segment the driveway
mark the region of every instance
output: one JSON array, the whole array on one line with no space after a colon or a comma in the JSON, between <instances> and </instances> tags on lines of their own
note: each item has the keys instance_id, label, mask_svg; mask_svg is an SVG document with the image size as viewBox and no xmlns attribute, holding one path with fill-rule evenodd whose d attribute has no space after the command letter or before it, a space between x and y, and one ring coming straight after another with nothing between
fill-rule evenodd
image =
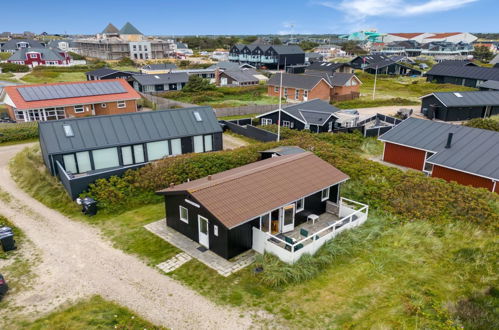
<instances>
[{"instance_id":1,"label":"driveway","mask_svg":"<svg viewBox=\"0 0 499 330\"><path fill-rule=\"evenodd\" d=\"M35 200L19 189L10 176L7 163L15 154L23 149L26 145L0 147L0 188L13 196L9 203L0 199L0 212L7 217L17 226L22 229L40 252L41 260L32 270L38 275L31 284L30 289L5 297L18 307L18 311L26 316L39 317L66 302L96 294L130 308L138 314L156 324L172 328L185 328L238 329L251 327L253 318L248 311L219 306L174 280L149 267L137 258L112 247L110 243L102 237L97 229L81 222L74 221L47 207ZM6 317L0 312L0 329L2 320Z\"/></svg>"}]
</instances>

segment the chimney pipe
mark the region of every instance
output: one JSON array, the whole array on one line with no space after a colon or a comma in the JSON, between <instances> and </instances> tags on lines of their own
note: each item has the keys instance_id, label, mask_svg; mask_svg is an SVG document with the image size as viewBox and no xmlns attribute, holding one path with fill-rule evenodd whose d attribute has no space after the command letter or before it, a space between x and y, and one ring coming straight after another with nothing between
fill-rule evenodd
<instances>
[{"instance_id":1,"label":"chimney pipe","mask_svg":"<svg viewBox=\"0 0 499 330\"><path fill-rule=\"evenodd\" d=\"M452 139L453 135L453 133L449 133L448 136L447 143L445 147L445 148L449 149L447 148L451 148Z\"/></svg>"},{"instance_id":2,"label":"chimney pipe","mask_svg":"<svg viewBox=\"0 0 499 330\"><path fill-rule=\"evenodd\" d=\"M174 187L174 183L170 183L170 188L173 188Z\"/></svg>"},{"instance_id":3,"label":"chimney pipe","mask_svg":"<svg viewBox=\"0 0 499 330\"><path fill-rule=\"evenodd\" d=\"M210 175L209 174L207 178L209 182L210 181L212 180L212 176Z\"/></svg>"}]
</instances>

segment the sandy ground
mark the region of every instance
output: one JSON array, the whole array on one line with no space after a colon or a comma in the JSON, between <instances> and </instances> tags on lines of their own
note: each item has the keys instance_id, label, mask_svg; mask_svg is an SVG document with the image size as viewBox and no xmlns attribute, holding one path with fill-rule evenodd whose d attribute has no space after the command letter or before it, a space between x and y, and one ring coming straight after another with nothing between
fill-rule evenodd
<instances>
[{"instance_id":1,"label":"sandy ground","mask_svg":"<svg viewBox=\"0 0 499 330\"><path fill-rule=\"evenodd\" d=\"M11 304L17 307L8 309L20 311L24 316L37 318L66 302L96 294L127 307L154 323L171 328L206 329L242 329L251 327L255 316L248 312L217 305L193 291L145 264L136 258L112 247L110 243L100 235L98 230L84 223L74 221L47 207L32 198L18 188L11 178L8 168L8 160L27 145L0 146L0 188L12 195L10 202L0 201L0 212L25 232L40 254L40 262L35 265L33 271L38 275L32 280L31 289L7 296ZM0 329L2 320L7 320L6 310L0 312Z\"/></svg>"},{"instance_id":2,"label":"sandy ground","mask_svg":"<svg viewBox=\"0 0 499 330\"><path fill-rule=\"evenodd\" d=\"M223 134L223 147L225 150L229 149L233 149L244 146L248 145L249 144L245 141L237 137L227 134Z\"/></svg>"},{"instance_id":3,"label":"sandy ground","mask_svg":"<svg viewBox=\"0 0 499 330\"><path fill-rule=\"evenodd\" d=\"M414 105L410 106L383 106L379 107L363 108L359 108L354 110L360 111L359 112L362 118L364 118L369 117L378 113L391 116L395 115L398 110L402 108L407 109L413 109L413 116L420 111L420 106L417 106Z\"/></svg>"}]
</instances>

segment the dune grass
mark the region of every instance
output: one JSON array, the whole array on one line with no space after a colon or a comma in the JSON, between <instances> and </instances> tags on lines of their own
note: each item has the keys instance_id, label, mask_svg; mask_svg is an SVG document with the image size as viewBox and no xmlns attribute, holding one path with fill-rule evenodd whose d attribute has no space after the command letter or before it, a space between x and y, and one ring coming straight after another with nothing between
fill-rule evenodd
<instances>
[{"instance_id":1,"label":"dune grass","mask_svg":"<svg viewBox=\"0 0 499 330\"><path fill-rule=\"evenodd\" d=\"M159 329L164 329L164 328L156 326L140 317L136 316L133 312L126 308L105 300L99 296L94 296L89 299L80 301L72 306L61 309L35 321L17 321L6 329L20 329L41 330L45 329L49 330L76 329Z\"/></svg>"},{"instance_id":2,"label":"dune grass","mask_svg":"<svg viewBox=\"0 0 499 330\"><path fill-rule=\"evenodd\" d=\"M70 82L79 81L86 81L85 72L81 71L69 72L63 72L49 71L43 70L37 71L35 70L23 77L22 80L27 83L31 83L35 84L42 83Z\"/></svg>"}]
</instances>

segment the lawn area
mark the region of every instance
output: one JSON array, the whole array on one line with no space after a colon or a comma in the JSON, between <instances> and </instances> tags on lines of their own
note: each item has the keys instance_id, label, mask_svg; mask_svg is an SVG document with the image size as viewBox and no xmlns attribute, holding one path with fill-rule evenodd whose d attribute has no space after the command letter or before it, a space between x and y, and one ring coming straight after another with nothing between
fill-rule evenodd
<instances>
[{"instance_id":1,"label":"lawn area","mask_svg":"<svg viewBox=\"0 0 499 330\"><path fill-rule=\"evenodd\" d=\"M278 104L279 100L278 97L273 97L267 96L267 87L264 85L257 85L259 86L235 87L218 87L215 91L192 92L179 91L177 92L168 92L161 95L166 98L173 99L177 101L194 104L211 106L215 108L233 107L249 105L255 105Z\"/></svg>"},{"instance_id":2,"label":"lawn area","mask_svg":"<svg viewBox=\"0 0 499 330\"><path fill-rule=\"evenodd\" d=\"M89 299L80 301L72 306L61 309L35 321L18 321L5 329L23 329L38 330L47 329L47 330L80 329L163 329L137 316L133 312L126 308L105 300L99 296L94 296Z\"/></svg>"},{"instance_id":3,"label":"lawn area","mask_svg":"<svg viewBox=\"0 0 499 330\"><path fill-rule=\"evenodd\" d=\"M169 275L219 303L249 308L262 309L282 317L285 326L296 328L450 328L458 327L490 329L499 327L498 315L493 311L499 303L497 258L499 251L496 232L489 227L470 221L438 221L414 219L404 214L397 216L387 214L385 210L371 205L369 219L363 226L343 233L329 243L328 251L334 256L334 263L325 263L318 275L306 280L274 288L263 283L261 275L254 274L252 265L226 279L194 259ZM60 183L45 171L36 146L17 155L11 165L11 171L20 186L41 202L74 218L98 226L116 247L139 256L151 265L164 261L179 251L144 229L142 225L164 217L164 203L146 205L119 214L109 215L101 213L94 217L82 216L77 206L69 200ZM361 182L353 177L343 188L343 195L350 198L358 194L379 195L382 191L371 191L379 187L371 183L383 184L387 179L381 174ZM360 138L353 135L324 135L313 135L333 148L339 145L349 145ZM358 150L353 148L348 152L374 156L382 151L381 146L375 139L363 139ZM283 273L292 271L292 267L277 262ZM420 176L427 183L438 181ZM405 202L411 204L410 198L418 199L410 194ZM488 195L493 206L498 204ZM369 171L366 167L355 171ZM463 191L472 192L462 187Z\"/></svg>"},{"instance_id":4,"label":"lawn area","mask_svg":"<svg viewBox=\"0 0 499 330\"><path fill-rule=\"evenodd\" d=\"M0 81L18 82L19 82L18 80L13 77L15 77L13 73L8 72L6 73L0 73Z\"/></svg>"},{"instance_id":5,"label":"lawn area","mask_svg":"<svg viewBox=\"0 0 499 330\"><path fill-rule=\"evenodd\" d=\"M62 72L39 70L41 71L33 71L22 78L23 82L36 84L41 83L71 82L76 81L86 81L85 72L81 71L69 72Z\"/></svg>"},{"instance_id":6,"label":"lawn area","mask_svg":"<svg viewBox=\"0 0 499 330\"><path fill-rule=\"evenodd\" d=\"M354 100L334 103L342 109L396 105L415 105L420 104L419 97L435 92L458 91L471 91L476 89L468 87L450 84L438 84L426 82L426 78L422 77L393 76L379 75L376 82L376 89L375 100L372 99L374 82L374 75L357 70L356 74L363 83L360 88L361 98Z\"/></svg>"}]
</instances>

